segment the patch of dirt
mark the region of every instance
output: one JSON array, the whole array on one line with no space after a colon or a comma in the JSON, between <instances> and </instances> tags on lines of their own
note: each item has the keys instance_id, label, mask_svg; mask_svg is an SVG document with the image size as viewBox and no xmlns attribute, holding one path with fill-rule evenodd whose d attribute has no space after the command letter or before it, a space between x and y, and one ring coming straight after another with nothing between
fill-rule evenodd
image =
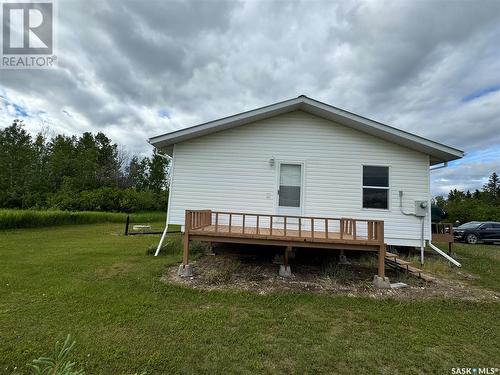
<instances>
[{"instance_id":1,"label":"patch of dirt","mask_svg":"<svg viewBox=\"0 0 500 375\"><path fill-rule=\"evenodd\" d=\"M352 254L348 256L350 265L342 265L338 263L338 253L319 254L309 250L297 251L296 257L290 260L292 276L287 278L278 276L279 264L273 262L275 251L264 250L252 251L246 249L238 254L219 248L216 255L205 255L193 263L193 277L182 278L177 275L178 266L170 267L162 278L164 282L180 284L194 288L207 290L228 289L251 291L262 294L278 291L288 291L322 293L331 295L362 296L373 298L418 299L439 298L452 298L475 301L492 300L500 300L500 294L492 291L468 285L459 281L441 278L429 283L387 268L386 273L392 283L401 282L408 284L406 288L394 289L378 289L373 286L372 280L377 268L377 258L367 255Z\"/></svg>"}]
</instances>

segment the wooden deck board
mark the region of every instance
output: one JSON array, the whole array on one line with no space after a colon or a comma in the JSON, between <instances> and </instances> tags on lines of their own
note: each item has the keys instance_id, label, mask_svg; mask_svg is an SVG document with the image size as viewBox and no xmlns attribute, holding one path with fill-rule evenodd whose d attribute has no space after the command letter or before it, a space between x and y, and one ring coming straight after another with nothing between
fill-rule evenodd
<instances>
[{"instance_id":1,"label":"wooden deck board","mask_svg":"<svg viewBox=\"0 0 500 375\"><path fill-rule=\"evenodd\" d=\"M324 231L318 231L314 230L314 235L311 230L304 230L286 229L286 235L283 229L272 227L272 234L270 228L259 228L258 234L256 227L245 226L244 231L242 226L236 226L232 225L230 230L229 225L218 225L216 230L215 225L208 225L208 226L190 231L191 234L208 234L226 235L228 234L251 238L256 236L269 238L270 237L289 238L293 240L327 240L333 242L338 242L339 240L352 242L354 241L378 243L375 241L369 241L367 237L358 235L357 235L355 240L352 235L346 234L345 233L341 239L340 233L329 231L327 236Z\"/></svg>"}]
</instances>

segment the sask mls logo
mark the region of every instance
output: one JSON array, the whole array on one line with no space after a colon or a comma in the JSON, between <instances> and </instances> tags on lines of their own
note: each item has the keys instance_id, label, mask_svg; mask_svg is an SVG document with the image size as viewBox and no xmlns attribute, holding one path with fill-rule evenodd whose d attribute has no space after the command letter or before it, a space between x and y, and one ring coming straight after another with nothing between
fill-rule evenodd
<instances>
[{"instance_id":1,"label":"sask mls logo","mask_svg":"<svg viewBox=\"0 0 500 375\"><path fill-rule=\"evenodd\" d=\"M495 367L453 367L451 370L451 374L454 375L495 375L499 373L499 368Z\"/></svg>"},{"instance_id":2,"label":"sask mls logo","mask_svg":"<svg viewBox=\"0 0 500 375\"><path fill-rule=\"evenodd\" d=\"M54 34L53 29L53 4L48 2L36 2L28 3L6 2L2 4L2 50L1 67L14 69L45 68L54 66L57 57L53 55Z\"/></svg>"}]
</instances>

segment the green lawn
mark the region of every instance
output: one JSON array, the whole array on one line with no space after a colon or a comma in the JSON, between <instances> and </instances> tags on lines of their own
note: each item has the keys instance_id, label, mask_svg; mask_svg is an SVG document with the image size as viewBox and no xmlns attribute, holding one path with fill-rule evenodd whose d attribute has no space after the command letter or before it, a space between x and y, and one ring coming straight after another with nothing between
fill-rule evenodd
<instances>
[{"instance_id":1,"label":"green lawn","mask_svg":"<svg viewBox=\"0 0 500 375\"><path fill-rule=\"evenodd\" d=\"M423 269L440 277L446 277L489 289L500 293L500 245L483 244L471 245L463 243L453 243L453 257L464 266L461 268L456 267L447 262L430 248L426 249L426 260ZM415 266L420 267L420 256L416 255L412 257L405 257L405 259L413 262ZM448 252L447 244L438 244L443 251Z\"/></svg>"},{"instance_id":2,"label":"green lawn","mask_svg":"<svg viewBox=\"0 0 500 375\"><path fill-rule=\"evenodd\" d=\"M500 245L478 245L454 244L454 252L458 253L457 259L462 262L465 262L464 267L466 271L471 273L477 277L473 281L474 284L481 286L500 292ZM468 261L473 254L472 262Z\"/></svg>"},{"instance_id":3,"label":"green lawn","mask_svg":"<svg viewBox=\"0 0 500 375\"><path fill-rule=\"evenodd\" d=\"M42 355L51 353L55 341L71 333L78 342L72 357L91 374L128 374L144 371L148 374L291 373L303 374L334 373L365 374L371 373L398 374L451 373L451 367L498 367L500 304L447 300L408 301L319 295L303 293L273 293L264 295L248 292L194 290L160 282L160 277L167 266L179 261L180 254L158 257L145 256L146 248L157 241L156 237L122 236L122 224L95 224L86 225L0 231L0 373L27 373L25 364ZM467 272L494 277L482 285L498 290L499 257L487 268L466 245L457 249ZM487 256L477 247L478 257Z\"/></svg>"}]
</instances>

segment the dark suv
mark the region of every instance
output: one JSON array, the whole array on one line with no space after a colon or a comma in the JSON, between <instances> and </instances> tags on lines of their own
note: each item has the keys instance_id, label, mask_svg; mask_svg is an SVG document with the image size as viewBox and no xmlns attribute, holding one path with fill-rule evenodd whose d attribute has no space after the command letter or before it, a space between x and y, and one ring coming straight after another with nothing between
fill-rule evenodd
<instances>
[{"instance_id":1,"label":"dark suv","mask_svg":"<svg viewBox=\"0 0 500 375\"><path fill-rule=\"evenodd\" d=\"M500 223L496 222L482 222L472 221L474 222L469 222L454 228L454 237L455 241L465 241L470 244L475 244L479 242L500 242Z\"/></svg>"}]
</instances>

